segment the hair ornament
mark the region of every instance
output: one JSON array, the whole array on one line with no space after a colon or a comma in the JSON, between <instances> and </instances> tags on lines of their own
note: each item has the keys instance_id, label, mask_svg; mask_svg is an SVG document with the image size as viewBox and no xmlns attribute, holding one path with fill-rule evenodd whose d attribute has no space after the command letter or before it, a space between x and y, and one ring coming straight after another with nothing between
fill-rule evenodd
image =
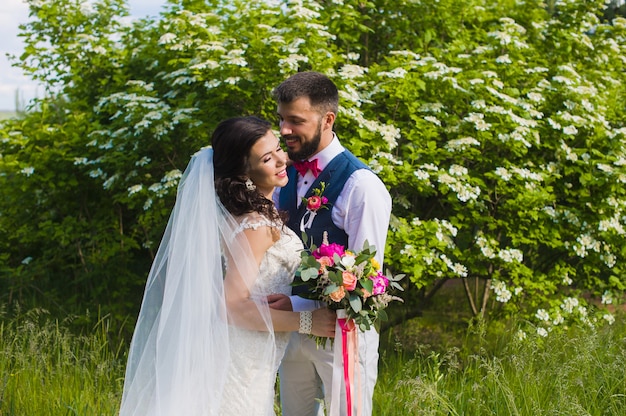
<instances>
[{"instance_id":1,"label":"hair ornament","mask_svg":"<svg viewBox=\"0 0 626 416\"><path fill-rule=\"evenodd\" d=\"M256 190L256 186L250 178L247 178L245 182L246 187L249 191L253 191Z\"/></svg>"}]
</instances>

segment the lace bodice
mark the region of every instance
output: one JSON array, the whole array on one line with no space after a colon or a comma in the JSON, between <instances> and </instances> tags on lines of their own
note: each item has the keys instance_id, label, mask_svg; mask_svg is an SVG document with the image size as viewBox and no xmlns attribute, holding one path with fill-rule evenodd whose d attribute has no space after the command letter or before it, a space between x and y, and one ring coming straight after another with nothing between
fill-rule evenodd
<instances>
[{"instance_id":1,"label":"lace bodice","mask_svg":"<svg viewBox=\"0 0 626 416\"><path fill-rule=\"evenodd\" d=\"M276 348L276 355L273 363L261 362L257 359L259 352L265 349L271 336L268 332L253 331L231 326L230 341L231 359L227 384L223 395L226 407L221 410L220 416L232 415L261 416L274 415L273 405L274 401L274 384L279 366L287 346L290 334L286 332L274 332L274 340ZM264 296L277 293L289 295L294 274L300 262L300 253L303 248L303 244L293 231L286 226L274 223L264 217L256 216L245 216L236 232L241 232L246 229L256 229L262 226L274 227L280 231L279 239L267 250L260 264L259 273L252 289L253 296Z\"/></svg>"},{"instance_id":2,"label":"lace bodice","mask_svg":"<svg viewBox=\"0 0 626 416\"><path fill-rule=\"evenodd\" d=\"M300 262L300 253L303 248L302 242L291 229L281 224L277 224L268 220L263 217L259 218L254 218L247 216L242 220L239 230L250 229L256 229L262 226L277 227L280 231L280 237L278 241L268 249L260 265L259 274L255 282L253 289L255 295L265 296L269 294L278 293L289 295L291 291L290 285L293 280L294 274Z\"/></svg>"}]
</instances>

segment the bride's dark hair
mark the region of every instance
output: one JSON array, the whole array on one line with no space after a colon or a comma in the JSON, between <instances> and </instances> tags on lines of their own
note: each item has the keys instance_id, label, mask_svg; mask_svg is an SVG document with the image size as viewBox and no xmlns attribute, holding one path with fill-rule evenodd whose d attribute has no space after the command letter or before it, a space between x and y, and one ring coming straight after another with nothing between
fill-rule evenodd
<instances>
[{"instance_id":1,"label":"bride's dark hair","mask_svg":"<svg viewBox=\"0 0 626 416\"><path fill-rule=\"evenodd\" d=\"M222 204L232 215L237 216L253 212L261 213L271 220L277 220L281 218L274 206L273 202L264 197L260 192L248 189L245 183L249 166L249 157L252 146L271 129L271 123L254 116L248 116L228 119L220 122L213 133L212 140L215 186L217 194Z\"/></svg>"}]
</instances>

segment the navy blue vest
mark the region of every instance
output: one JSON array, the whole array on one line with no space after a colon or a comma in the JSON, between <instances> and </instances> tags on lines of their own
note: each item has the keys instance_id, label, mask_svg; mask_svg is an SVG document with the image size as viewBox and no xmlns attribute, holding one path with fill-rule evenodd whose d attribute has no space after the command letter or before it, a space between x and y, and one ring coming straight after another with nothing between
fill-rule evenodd
<instances>
[{"instance_id":1,"label":"navy blue vest","mask_svg":"<svg viewBox=\"0 0 626 416\"><path fill-rule=\"evenodd\" d=\"M305 198L312 196L315 189L320 188L320 183L325 182L325 188L323 194L328 200L328 209L322 209L318 210L311 227L305 230L308 238L308 246L312 243L318 246L322 243L324 230L328 235L328 242L340 244L347 248L348 236L345 231L338 228L332 221L331 210L346 182L353 172L360 169L369 169L366 165L350 152L346 150L332 159L312 184L305 194ZM279 208L289 213L289 219L287 224L296 234L302 238L302 233L300 229L300 222L306 211L306 203L302 202L297 208L297 171L291 166L287 169L289 180L288 184L280 190L279 199ZM303 286L295 286L294 293L298 291Z\"/></svg>"}]
</instances>

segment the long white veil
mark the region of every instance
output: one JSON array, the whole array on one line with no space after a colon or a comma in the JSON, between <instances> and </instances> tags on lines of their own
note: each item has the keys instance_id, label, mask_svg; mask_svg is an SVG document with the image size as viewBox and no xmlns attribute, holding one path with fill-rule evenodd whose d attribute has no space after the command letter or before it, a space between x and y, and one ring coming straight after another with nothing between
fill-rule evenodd
<instances>
[{"instance_id":1,"label":"long white veil","mask_svg":"<svg viewBox=\"0 0 626 416\"><path fill-rule=\"evenodd\" d=\"M224 267L236 267L241 281L251 290L258 268L243 233L238 232L238 224L220 203L215 192L212 149L206 147L193 156L180 182L175 205L147 280L143 301L129 351L120 416L197 416L218 415L230 360L228 316L224 293ZM256 304L270 334L266 348L259 352L258 360L274 360L275 349L268 305L263 299L256 299ZM226 257L237 261L224 262Z\"/></svg>"}]
</instances>

